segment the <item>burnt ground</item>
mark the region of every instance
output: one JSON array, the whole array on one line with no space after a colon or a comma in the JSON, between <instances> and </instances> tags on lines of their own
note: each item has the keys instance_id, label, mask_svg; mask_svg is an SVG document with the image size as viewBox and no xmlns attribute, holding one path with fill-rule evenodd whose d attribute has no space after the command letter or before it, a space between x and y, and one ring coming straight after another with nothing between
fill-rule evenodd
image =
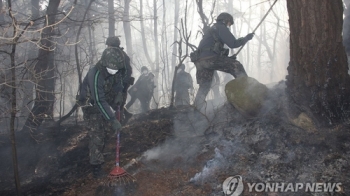
<instances>
[{"instance_id":1,"label":"burnt ground","mask_svg":"<svg viewBox=\"0 0 350 196\"><path fill-rule=\"evenodd\" d=\"M226 103L215 110L204 115L188 107L173 109L163 108L134 116L121 132L121 165L137 181L128 183L113 181L115 186L107 186L105 182L111 182L108 178L94 179L88 161L88 144L87 129L84 122L75 123L75 119L69 119L60 127L54 127L46 122L41 128L41 142L35 146L27 143L24 134L17 133L19 165L21 177L22 192L26 195L61 195L65 196L96 195L154 196L175 195L191 196L204 195L212 196L223 195L223 183L226 178L237 175L242 176L244 185L243 195L294 195L298 196L311 195L323 196L336 195L350 195L350 129L348 123L329 128L308 129L299 127L292 123L286 114L284 92L283 87L278 86L270 91L269 99L258 117L249 119L243 118L230 104ZM10 141L4 134L0 139L0 195L15 195ZM312 191L298 190L260 191L256 189L249 190L248 183L341 183L341 189L329 191L322 189ZM111 138L107 143L105 150L106 162L102 168L107 174L114 168L115 148L115 139Z\"/></svg>"}]
</instances>

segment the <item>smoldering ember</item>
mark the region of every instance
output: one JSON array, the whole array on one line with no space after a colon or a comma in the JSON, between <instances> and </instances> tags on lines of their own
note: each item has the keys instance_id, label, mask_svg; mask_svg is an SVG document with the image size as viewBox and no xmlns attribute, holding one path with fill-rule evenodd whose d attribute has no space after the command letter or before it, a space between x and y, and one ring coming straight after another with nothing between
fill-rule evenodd
<instances>
[{"instance_id":1,"label":"smoldering ember","mask_svg":"<svg viewBox=\"0 0 350 196\"><path fill-rule=\"evenodd\" d=\"M0 0L0 27L0 92L0 196L18 195L39 196L55 195L70 196L160 196L168 195L195 196L201 195L258 196L292 195L299 196L350 196L350 78L349 74L350 42L350 0L316 1L291 0L161 1L42 0L23 1L19 0Z\"/></svg>"}]
</instances>

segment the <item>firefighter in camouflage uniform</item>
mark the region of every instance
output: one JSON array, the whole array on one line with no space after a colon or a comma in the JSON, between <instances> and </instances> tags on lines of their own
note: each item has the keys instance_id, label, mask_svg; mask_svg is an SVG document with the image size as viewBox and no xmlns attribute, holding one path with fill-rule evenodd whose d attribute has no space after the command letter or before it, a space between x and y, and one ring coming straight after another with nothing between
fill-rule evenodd
<instances>
[{"instance_id":1,"label":"firefighter in camouflage uniform","mask_svg":"<svg viewBox=\"0 0 350 196\"><path fill-rule=\"evenodd\" d=\"M187 72L185 70L185 66L183 63L179 68L174 85L175 95L175 106L186 105L190 105L190 99L189 90L193 91L193 81L191 75Z\"/></svg>"},{"instance_id":2,"label":"firefighter in camouflage uniform","mask_svg":"<svg viewBox=\"0 0 350 196\"><path fill-rule=\"evenodd\" d=\"M148 71L150 70L145 66L144 65L141 69L141 74L140 76L133 86L129 89L128 93L130 94L130 101L126 104L126 108L129 109L134 103L137 99L140 101L141 109L142 113L146 112L151 109L150 108L151 99L152 99L155 86L154 83L154 74Z\"/></svg>"},{"instance_id":3,"label":"firefighter in camouflage uniform","mask_svg":"<svg viewBox=\"0 0 350 196\"><path fill-rule=\"evenodd\" d=\"M115 110L116 112L120 106L121 108L124 100L122 92L127 84L131 76L131 67L128 67L127 62L129 58L119 46L120 45L120 41L118 37L109 37L106 42L107 48L104 50L101 58L95 66L90 69L84 79L81 87L78 101L78 105L82 106L84 117L88 124L89 129L88 134L90 139L89 144L89 161L93 168L93 173L94 177L99 177L103 174L101 168L104 161L103 151L105 144L105 138L114 136L121 130L121 124L116 118Z\"/></svg>"},{"instance_id":4,"label":"firefighter in camouflage uniform","mask_svg":"<svg viewBox=\"0 0 350 196\"><path fill-rule=\"evenodd\" d=\"M129 56L123 51L122 51L125 58L125 69L122 69L115 75L116 79L119 83L116 84L117 87L115 88L118 93L118 100L122 100L121 103L117 103L120 105L120 118L121 124L125 125L130 118L131 118L133 114L131 113L124 107L126 103L128 92L129 87L134 84L134 82L135 78L131 76L132 74L132 69ZM106 45L107 45L111 47L119 47L120 43L116 42L110 41L107 39Z\"/></svg>"},{"instance_id":5,"label":"firefighter in camouflage uniform","mask_svg":"<svg viewBox=\"0 0 350 196\"><path fill-rule=\"evenodd\" d=\"M216 23L205 32L202 40L201 40L197 50L191 53L191 60L195 65L197 70L196 75L197 83L199 84L199 88L196 96L194 105L199 109L203 108L205 104L205 100L208 93L210 89L213 76L215 70L222 71L230 74L235 77L247 76L246 72L244 68L240 62L236 60L235 56L228 57L229 50L224 48L224 43L230 48L236 48L241 46L253 38L254 34L250 32L247 36L237 39L233 35L229 30L229 27L234 24L233 17L229 14L224 12L224 13L219 14L216 20Z\"/></svg>"}]
</instances>

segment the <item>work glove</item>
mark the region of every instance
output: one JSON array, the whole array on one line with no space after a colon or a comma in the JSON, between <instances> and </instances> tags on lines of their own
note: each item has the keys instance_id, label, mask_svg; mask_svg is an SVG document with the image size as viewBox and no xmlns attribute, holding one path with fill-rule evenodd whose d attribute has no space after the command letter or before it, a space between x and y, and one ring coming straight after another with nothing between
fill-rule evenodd
<instances>
[{"instance_id":1,"label":"work glove","mask_svg":"<svg viewBox=\"0 0 350 196\"><path fill-rule=\"evenodd\" d=\"M246 35L244 39L245 39L246 42L252 39L254 35L254 33L250 33Z\"/></svg>"},{"instance_id":2,"label":"work glove","mask_svg":"<svg viewBox=\"0 0 350 196\"><path fill-rule=\"evenodd\" d=\"M110 122L110 123L112 131L113 134L116 135L117 135L121 128L122 127L120 123L117 119L115 119Z\"/></svg>"}]
</instances>

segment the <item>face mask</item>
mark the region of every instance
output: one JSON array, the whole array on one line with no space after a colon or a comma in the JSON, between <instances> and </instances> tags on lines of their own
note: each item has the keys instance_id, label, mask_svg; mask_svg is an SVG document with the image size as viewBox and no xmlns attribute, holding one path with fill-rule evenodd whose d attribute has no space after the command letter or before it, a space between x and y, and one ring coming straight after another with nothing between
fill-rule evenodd
<instances>
[{"instance_id":1,"label":"face mask","mask_svg":"<svg viewBox=\"0 0 350 196\"><path fill-rule=\"evenodd\" d=\"M106 68L108 73L112 75L115 75L118 71L119 70L115 70L108 68Z\"/></svg>"},{"instance_id":2,"label":"face mask","mask_svg":"<svg viewBox=\"0 0 350 196\"><path fill-rule=\"evenodd\" d=\"M146 75L148 72L149 71L143 71L142 74Z\"/></svg>"}]
</instances>

